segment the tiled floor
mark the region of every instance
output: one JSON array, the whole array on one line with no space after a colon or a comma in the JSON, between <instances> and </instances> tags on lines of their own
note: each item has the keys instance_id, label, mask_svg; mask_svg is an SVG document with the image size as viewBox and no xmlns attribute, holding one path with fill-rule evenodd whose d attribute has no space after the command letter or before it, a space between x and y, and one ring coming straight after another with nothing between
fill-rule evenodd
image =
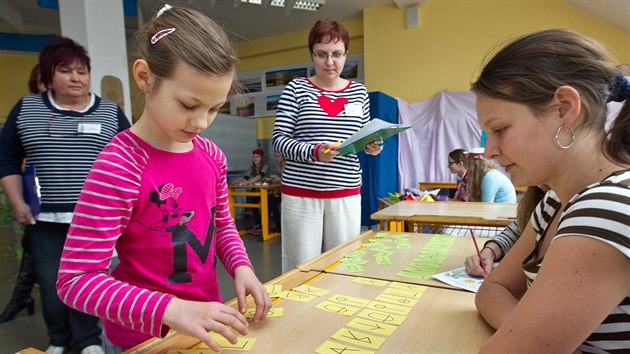
<instances>
[{"instance_id":1,"label":"tiled floor","mask_svg":"<svg viewBox=\"0 0 630 354\"><path fill-rule=\"evenodd\" d=\"M0 353L14 353L19 350L29 347L45 350L48 345L48 339L41 311L41 304L37 288L32 292L36 303L34 316L28 316L25 309L18 314L14 320L0 325ZM264 242L257 242L257 236L251 235L245 235L243 239L250 258L255 268L257 276L263 283L276 277L281 274L281 246L280 237ZM17 272L18 266L15 254L15 247L18 243L19 237L15 235L14 228L0 226L0 312L3 311L12 294L15 276ZM222 297L226 300L232 299L235 295L232 284L232 280L221 265L218 270ZM236 222L240 225L251 226L251 218L245 218Z\"/></svg>"}]
</instances>

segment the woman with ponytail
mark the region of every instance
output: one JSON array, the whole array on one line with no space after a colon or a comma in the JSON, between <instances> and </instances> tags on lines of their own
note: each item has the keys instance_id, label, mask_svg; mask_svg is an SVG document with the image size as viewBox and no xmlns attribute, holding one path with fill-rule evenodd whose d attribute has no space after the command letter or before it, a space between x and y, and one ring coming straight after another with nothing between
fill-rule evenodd
<instances>
[{"instance_id":1,"label":"woman with ponytail","mask_svg":"<svg viewBox=\"0 0 630 354\"><path fill-rule=\"evenodd\" d=\"M540 213L535 213L537 227L528 227L497 268L486 279L476 296L476 305L481 315L497 331L480 352L572 353L577 351L593 353L630 351L630 261L630 107L628 103L630 88L628 78L621 75L601 44L580 34L564 30L545 30L520 37L497 52L487 63L471 89L477 94L477 114L480 125L487 133L486 156L499 162L511 176L515 185L549 185L559 199L543 203ZM608 133L605 126L608 101L625 102Z\"/></svg>"}]
</instances>

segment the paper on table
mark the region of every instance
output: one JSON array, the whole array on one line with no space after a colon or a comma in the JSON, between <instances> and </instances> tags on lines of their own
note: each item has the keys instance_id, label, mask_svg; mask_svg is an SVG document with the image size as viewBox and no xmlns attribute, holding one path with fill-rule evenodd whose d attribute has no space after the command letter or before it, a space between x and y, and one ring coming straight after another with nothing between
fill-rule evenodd
<instances>
[{"instance_id":1,"label":"paper on table","mask_svg":"<svg viewBox=\"0 0 630 354\"><path fill-rule=\"evenodd\" d=\"M437 196L441 189L432 189L434 190L421 191L421 195L429 194L435 196Z\"/></svg>"},{"instance_id":2,"label":"paper on table","mask_svg":"<svg viewBox=\"0 0 630 354\"><path fill-rule=\"evenodd\" d=\"M433 275L433 279L434 278L445 283L453 286L459 288L476 293L483 282L484 278L478 277L473 277L467 274L464 267L445 272Z\"/></svg>"},{"instance_id":3,"label":"paper on table","mask_svg":"<svg viewBox=\"0 0 630 354\"><path fill-rule=\"evenodd\" d=\"M338 150L340 156L359 152L365 149L365 146L373 142L383 140L407 129L411 128L411 126L386 122L378 118L374 118L368 123L353 135L341 144Z\"/></svg>"}]
</instances>

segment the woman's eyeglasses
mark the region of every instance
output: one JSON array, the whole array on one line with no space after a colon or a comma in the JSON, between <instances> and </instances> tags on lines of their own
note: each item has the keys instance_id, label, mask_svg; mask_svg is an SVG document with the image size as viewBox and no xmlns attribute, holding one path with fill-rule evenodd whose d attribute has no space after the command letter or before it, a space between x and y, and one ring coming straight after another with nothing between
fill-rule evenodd
<instances>
[{"instance_id":1,"label":"woman's eyeglasses","mask_svg":"<svg viewBox=\"0 0 630 354\"><path fill-rule=\"evenodd\" d=\"M330 53L329 53L322 51L318 51L313 53L313 55L317 58L322 61L326 61L329 57L334 61L339 60L344 57L346 53L342 51L337 51Z\"/></svg>"},{"instance_id":2,"label":"woman's eyeglasses","mask_svg":"<svg viewBox=\"0 0 630 354\"><path fill-rule=\"evenodd\" d=\"M56 114L52 114L48 121L48 136L53 137L72 137L82 135L83 133L82 129L80 128L83 121L83 117L82 115L78 124L75 120L69 121L58 120Z\"/></svg>"}]
</instances>

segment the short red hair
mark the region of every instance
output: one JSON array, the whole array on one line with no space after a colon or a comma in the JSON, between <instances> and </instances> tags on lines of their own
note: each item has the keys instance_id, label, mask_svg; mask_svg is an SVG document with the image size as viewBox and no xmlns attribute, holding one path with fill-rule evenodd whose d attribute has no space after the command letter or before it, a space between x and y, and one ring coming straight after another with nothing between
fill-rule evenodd
<instances>
[{"instance_id":1,"label":"short red hair","mask_svg":"<svg viewBox=\"0 0 630 354\"><path fill-rule=\"evenodd\" d=\"M346 53L349 48L349 34L345 28L340 22L328 19L323 19L316 22L311 29L308 39L309 52L313 53L313 48L316 43L324 43L341 41L344 45Z\"/></svg>"}]
</instances>

